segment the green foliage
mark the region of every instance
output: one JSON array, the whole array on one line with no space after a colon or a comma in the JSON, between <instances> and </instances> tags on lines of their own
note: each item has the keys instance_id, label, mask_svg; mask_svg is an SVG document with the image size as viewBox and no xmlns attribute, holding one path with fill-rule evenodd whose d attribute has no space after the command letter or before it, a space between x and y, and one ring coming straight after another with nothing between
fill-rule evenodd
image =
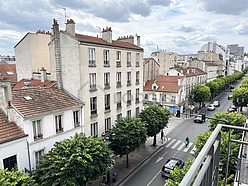
<instances>
[{"instance_id":1,"label":"green foliage","mask_svg":"<svg viewBox=\"0 0 248 186\"><path fill-rule=\"evenodd\" d=\"M33 178L34 177L28 176L23 172L25 171L20 171L16 169L14 169L10 171L2 169L0 169L0 185L3 186L38 186L38 185Z\"/></svg>"},{"instance_id":2,"label":"green foliage","mask_svg":"<svg viewBox=\"0 0 248 186\"><path fill-rule=\"evenodd\" d=\"M141 118L141 121L146 123L147 131L147 135L151 137L154 136L154 142L153 144L155 147L156 143L156 139L155 141L156 135L156 134L160 132L160 130L167 126L168 120L169 122L170 113L168 109L167 108L163 108L159 106L155 105L150 105L152 106L147 107L139 113L139 118Z\"/></svg>"},{"instance_id":3,"label":"green foliage","mask_svg":"<svg viewBox=\"0 0 248 186\"><path fill-rule=\"evenodd\" d=\"M123 156L128 154L138 148L140 145L145 143L146 139L146 128L145 123L140 120L140 118L128 117L121 119L117 121L116 125L110 130L110 142L109 146L112 151L117 155Z\"/></svg>"},{"instance_id":4,"label":"green foliage","mask_svg":"<svg viewBox=\"0 0 248 186\"><path fill-rule=\"evenodd\" d=\"M246 116L238 113L232 112L231 113L225 112L217 112L215 113L214 114L214 118L217 118L215 119L211 119L209 120L210 124L209 126L209 130L212 131L215 129L218 124L226 124L235 126L239 126L243 127L246 121ZM226 131L224 128L223 131Z\"/></svg>"},{"instance_id":5,"label":"green foliage","mask_svg":"<svg viewBox=\"0 0 248 186\"><path fill-rule=\"evenodd\" d=\"M173 180L171 179L166 180L166 186L179 186L179 185L183 178L186 174L190 168L192 164L192 160L190 159L188 159L184 167L181 169L177 167L175 167L175 169L170 172L173 178Z\"/></svg>"},{"instance_id":6,"label":"green foliage","mask_svg":"<svg viewBox=\"0 0 248 186\"><path fill-rule=\"evenodd\" d=\"M104 173L106 169L111 163L110 155L110 151L107 144L102 140L96 137L87 137L82 133L76 135L70 139L66 139L60 142L55 143L54 148L46 155L42 156L36 170L35 175L38 181L41 186L45 186L49 185L54 186L58 185L61 186L71 185L72 186L85 185L88 181L96 179L100 175Z\"/></svg>"},{"instance_id":7,"label":"green foliage","mask_svg":"<svg viewBox=\"0 0 248 186\"><path fill-rule=\"evenodd\" d=\"M203 84L200 84L196 85L192 91L192 92L194 95L194 101L200 103L210 98L211 94L210 89L209 87Z\"/></svg>"}]
</instances>

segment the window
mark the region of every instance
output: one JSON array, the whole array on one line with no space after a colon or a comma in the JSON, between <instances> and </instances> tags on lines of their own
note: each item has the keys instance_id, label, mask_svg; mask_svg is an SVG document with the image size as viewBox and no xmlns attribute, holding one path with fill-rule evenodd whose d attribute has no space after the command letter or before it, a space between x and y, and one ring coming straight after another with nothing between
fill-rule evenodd
<instances>
[{"instance_id":1,"label":"window","mask_svg":"<svg viewBox=\"0 0 248 186\"><path fill-rule=\"evenodd\" d=\"M152 99L153 101L157 101L156 94L153 94L153 98Z\"/></svg>"},{"instance_id":2,"label":"window","mask_svg":"<svg viewBox=\"0 0 248 186\"><path fill-rule=\"evenodd\" d=\"M136 67L139 67L140 65L140 54L138 53L136 53Z\"/></svg>"},{"instance_id":3,"label":"window","mask_svg":"<svg viewBox=\"0 0 248 186\"><path fill-rule=\"evenodd\" d=\"M96 73L90 73L90 90L96 90Z\"/></svg>"},{"instance_id":4,"label":"window","mask_svg":"<svg viewBox=\"0 0 248 186\"><path fill-rule=\"evenodd\" d=\"M166 94L162 94L161 96L161 100L162 102L166 102Z\"/></svg>"},{"instance_id":5,"label":"window","mask_svg":"<svg viewBox=\"0 0 248 186\"><path fill-rule=\"evenodd\" d=\"M138 117L139 113L139 107L137 107L136 110L135 116Z\"/></svg>"},{"instance_id":6,"label":"window","mask_svg":"<svg viewBox=\"0 0 248 186\"><path fill-rule=\"evenodd\" d=\"M127 85L130 86L131 84L131 72L127 72Z\"/></svg>"},{"instance_id":7,"label":"window","mask_svg":"<svg viewBox=\"0 0 248 186\"><path fill-rule=\"evenodd\" d=\"M122 114L120 112L118 115L117 113L116 119L117 121L121 119L122 119Z\"/></svg>"},{"instance_id":8,"label":"window","mask_svg":"<svg viewBox=\"0 0 248 186\"><path fill-rule=\"evenodd\" d=\"M131 103L131 90L127 90L127 105L130 105Z\"/></svg>"},{"instance_id":9,"label":"window","mask_svg":"<svg viewBox=\"0 0 248 186\"><path fill-rule=\"evenodd\" d=\"M98 137L98 122L94 122L96 123L91 124L91 136L95 136Z\"/></svg>"},{"instance_id":10,"label":"window","mask_svg":"<svg viewBox=\"0 0 248 186\"><path fill-rule=\"evenodd\" d=\"M62 115L56 115L55 118L56 132L59 133L57 132L62 132L63 131L62 122Z\"/></svg>"},{"instance_id":11,"label":"window","mask_svg":"<svg viewBox=\"0 0 248 186\"><path fill-rule=\"evenodd\" d=\"M148 94L145 94L145 98L143 98L147 100L148 98Z\"/></svg>"},{"instance_id":12,"label":"window","mask_svg":"<svg viewBox=\"0 0 248 186\"><path fill-rule=\"evenodd\" d=\"M10 172L12 168L13 169L16 165L17 167L17 160L16 155L13 155L13 156L3 159L3 160L4 169L8 169Z\"/></svg>"},{"instance_id":13,"label":"window","mask_svg":"<svg viewBox=\"0 0 248 186\"><path fill-rule=\"evenodd\" d=\"M111 129L111 117L107 118L105 120L105 131L109 131L107 130Z\"/></svg>"},{"instance_id":14,"label":"window","mask_svg":"<svg viewBox=\"0 0 248 186\"><path fill-rule=\"evenodd\" d=\"M90 100L90 107L91 115L97 115L97 97L91 97Z\"/></svg>"},{"instance_id":15,"label":"window","mask_svg":"<svg viewBox=\"0 0 248 186\"><path fill-rule=\"evenodd\" d=\"M43 135L41 129L41 120L35 120L37 121L32 121L33 129L34 140L42 139L43 137Z\"/></svg>"},{"instance_id":16,"label":"window","mask_svg":"<svg viewBox=\"0 0 248 186\"><path fill-rule=\"evenodd\" d=\"M104 66L109 66L109 50L103 50L104 62Z\"/></svg>"},{"instance_id":17,"label":"window","mask_svg":"<svg viewBox=\"0 0 248 186\"><path fill-rule=\"evenodd\" d=\"M131 52L127 52L127 67L131 67Z\"/></svg>"},{"instance_id":18,"label":"window","mask_svg":"<svg viewBox=\"0 0 248 186\"><path fill-rule=\"evenodd\" d=\"M116 65L117 67L121 67L121 51L116 51Z\"/></svg>"},{"instance_id":19,"label":"window","mask_svg":"<svg viewBox=\"0 0 248 186\"><path fill-rule=\"evenodd\" d=\"M40 159L40 157L44 155L44 149L43 149L39 151L36 151L35 154L35 159L36 165L39 163Z\"/></svg>"},{"instance_id":20,"label":"window","mask_svg":"<svg viewBox=\"0 0 248 186\"><path fill-rule=\"evenodd\" d=\"M139 85L139 81L140 77L139 78L140 74L139 71L136 71L136 85Z\"/></svg>"},{"instance_id":21,"label":"window","mask_svg":"<svg viewBox=\"0 0 248 186\"><path fill-rule=\"evenodd\" d=\"M89 48L89 66L96 66L95 61L95 49L93 48Z\"/></svg>"},{"instance_id":22,"label":"window","mask_svg":"<svg viewBox=\"0 0 248 186\"><path fill-rule=\"evenodd\" d=\"M104 88L107 89L105 88L110 88L110 73L108 72L109 73L104 73Z\"/></svg>"},{"instance_id":23,"label":"window","mask_svg":"<svg viewBox=\"0 0 248 186\"><path fill-rule=\"evenodd\" d=\"M175 99L176 100L175 96L172 96L171 99L171 103L175 103Z\"/></svg>"},{"instance_id":24,"label":"window","mask_svg":"<svg viewBox=\"0 0 248 186\"><path fill-rule=\"evenodd\" d=\"M116 85L117 87L121 87L121 72L116 72Z\"/></svg>"},{"instance_id":25,"label":"window","mask_svg":"<svg viewBox=\"0 0 248 186\"><path fill-rule=\"evenodd\" d=\"M127 113L127 117L131 117L131 110L128 110Z\"/></svg>"},{"instance_id":26,"label":"window","mask_svg":"<svg viewBox=\"0 0 248 186\"><path fill-rule=\"evenodd\" d=\"M77 111L73 111L73 117L74 127L80 126L80 117L78 109Z\"/></svg>"},{"instance_id":27,"label":"window","mask_svg":"<svg viewBox=\"0 0 248 186\"><path fill-rule=\"evenodd\" d=\"M138 103L139 101L139 88L137 88L136 91L135 98L135 102Z\"/></svg>"},{"instance_id":28,"label":"window","mask_svg":"<svg viewBox=\"0 0 248 186\"><path fill-rule=\"evenodd\" d=\"M108 95L105 95L105 111L110 111L110 94L106 94Z\"/></svg>"},{"instance_id":29,"label":"window","mask_svg":"<svg viewBox=\"0 0 248 186\"><path fill-rule=\"evenodd\" d=\"M121 92L117 92L116 97L117 108L121 108Z\"/></svg>"}]
</instances>

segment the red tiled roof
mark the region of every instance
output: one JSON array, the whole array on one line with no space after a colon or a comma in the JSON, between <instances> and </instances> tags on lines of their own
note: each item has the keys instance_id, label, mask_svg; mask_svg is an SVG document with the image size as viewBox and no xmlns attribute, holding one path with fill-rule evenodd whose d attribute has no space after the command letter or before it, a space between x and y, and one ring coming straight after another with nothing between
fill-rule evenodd
<instances>
[{"instance_id":1,"label":"red tiled roof","mask_svg":"<svg viewBox=\"0 0 248 186\"><path fill-rule=\"evenodd\" d=\"M157 77L155 81L151 80L148 80L145 85L144 90L145 91L153 91L152 86L152 85L154 82L160 87L155 91L162 92L168 92L177 93L179 89L178 82L178 78L184 79L184 77L182 76L169 76L161 75Z\"/></svg>"},{"instance_id":2,"label":"red tiled roof","mask_svg":"<svg viewBox=\"0 0 248 186\"><path fill-rule=\"evenodd\" d=\"M79 34L76 33L75 36L78 40L82 42L98 44L112 46L120 47L125 48L138 50L142 50L143 52L143 48L140 47L130 43L122 41L114 40L112 40L112 43L109 43L101 38L90 36Z\"/></svg>"},{"instance_id":3,"label":"red tiled roof","mask_svg":"<svg viewBox=\"0 0 248 186\"><path fill-rule=\"evenodd\" d=\"M23 137L25 136L24 132L18 127L16 123L12 122L8 122L6 115L4 114L2 110L0 110L0 143L1 143L12 140Z\"/></svg>"},{"instance_id":4,"label":"red tiled roof","mask_svg":"<svg viewBox=\"0 0 248 186\"><path fill-rule=\"evenodd\" d=\"M35 88L27 88L15 90L12 91L12 105L22 114L24 118L40 115L42 115L45 113L60 111L61 110L79 106L83 104L62 90L55 88L56 87L46 88L37 87Z\"/></svg>"},{"instance_id":5,"label":"red tiled roof","mask_svg":"<svg viewBox=\"0 0 248 186\"><path fill-rule=\"evenodd\" d=\"M13 84L17 82L16 66L16 64L0 64L0 79L8 80Z\"/></svg>"},{"instance_id":6,"label":"red tiled roof","mask_svg":"<svg viewBox=\"0 0 248 186\"><path fill-rule=\"evenodd\" d=\"M31 85L29 86L34 87L51 87L55 85L56 83L56 81L49 81L41 82L41 80L31 79L32 80L28 79L24 79L20 80L18 83L17 82L13 88L13 90L21 89L25 87L24 82L30 81L31 83Z\"/></svg>"}]
</instances>

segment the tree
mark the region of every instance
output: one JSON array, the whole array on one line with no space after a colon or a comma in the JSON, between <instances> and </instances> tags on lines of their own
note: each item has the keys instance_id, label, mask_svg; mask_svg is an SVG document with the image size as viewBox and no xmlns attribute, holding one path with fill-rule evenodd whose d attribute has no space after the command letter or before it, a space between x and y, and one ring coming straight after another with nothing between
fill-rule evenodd
<instances>
[{"instance_id":1,"label":"tree","mask_svg":"<svg viewBox=\"0 0 248 186\"><path fill-rule=\"evenodd\" d=\"M128 117L121 119L117 121L116 125L111 129L110 130L110 141L109 146L112 151L117 155L121 156L126 155L126 167L130 166L129 165L128 160L128 154L138 148L140 145L145 143L146 139L146 128L145 123L140 120L140 118Z\"/></svg>"},{"instance_id":2,"label":"tree","mask_svg":"<svg viewBox=\"0 0 248 186\"><path fill-rule=\"evenodd\" d=\"M157 134L165 127L166 127L169 120L170 114L169 110L167 108L163 108L159 106L155 105L150 105L152 106L147 107L143 110L140 113L138 117L142 119L140 120L146 123L147 131L147 135L150 137L154 137L153 144L153 146L156 146L156 134Z\"/></svg>"},{"instance_id":3,"label":"tree","mask_svg":"<svg viewBox=\"0 0 248 186\"><path fill-rule=\"evenodd\" d=\"M60 142L56 142L53 149L46 155L42 156L36 170L35 175L38 181L41 186L45 186L50 185L55 186L59 185L63 186L67 185L76 186L86 185L88 181L96 179L98 176L103 174L108 166L111 164L110 151L106 142L96 137L87 137L82 133L76 135L70 139L66 139Z\"/></svg>"},{"instance_id":4,"label":"tree","mask_svg":"<svg viewBox=\"0 0 248 186\"><path fill-rule=\"evenodd\" d=\"M233 103L233 104L240 107L240 111L242 111L242 109L245 105L246 107L248 103L248 88L244 85L241 87L235 88L232 93L233 99L232 97Z\"/></svg>"},{"instance_id":5,"label":"tree","mask_svg":"<svg viewBox=\"0 0 248 186\"><path fill-rule=\"evenodd\" d=\"M205 100L209 99L211 95L210 88L207 86L203 84L199 84L197 85L196 85L192 91L192 92L194 96L194 98L193 98L195 102L198 102L201 108L201 103Z\"/></svg>"},{"instance_id":6,"label":"tree","mask_svg":"<svg viewBox=\"0 0 248 186\"><path fill-rule=\"evenodd\" d=\"M23 172L25 171L20 171L16 169L9 171L6 169L0 169L0 185L3 186L34 186L38 186L38 185L35 181L32 176L28 176Z\"/></svg>"}]
</instances>

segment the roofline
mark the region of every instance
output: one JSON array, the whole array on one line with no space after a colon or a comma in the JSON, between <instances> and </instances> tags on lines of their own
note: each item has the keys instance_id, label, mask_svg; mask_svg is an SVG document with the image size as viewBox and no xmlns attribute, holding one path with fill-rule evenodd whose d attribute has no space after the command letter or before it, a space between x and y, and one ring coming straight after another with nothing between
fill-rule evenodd
<instances>
[{"instance_id":1,"label":"roofline","mask_svg":"<svg viewBox=\"0 0 248 186\"><path fill-rule=\"evenodd\" d=\"M30 32L29 32L14 46L14 48L18 46L16 45L18 45L23 41L26 36L27 38L27 35L31 34L35 34Z\"/></svg>"},{"instance_id":2,"label":"roofline","mask_svg":"<svg viewBox=\"0 0 248 186\"><path fill-rule=\"evenodd\" d=\"M0 141L0 145L1 144L12 141L23 138L28 136L28 134L24 134L24 135L16 137L2 141Z\"/></svg>"}]
</instances>

